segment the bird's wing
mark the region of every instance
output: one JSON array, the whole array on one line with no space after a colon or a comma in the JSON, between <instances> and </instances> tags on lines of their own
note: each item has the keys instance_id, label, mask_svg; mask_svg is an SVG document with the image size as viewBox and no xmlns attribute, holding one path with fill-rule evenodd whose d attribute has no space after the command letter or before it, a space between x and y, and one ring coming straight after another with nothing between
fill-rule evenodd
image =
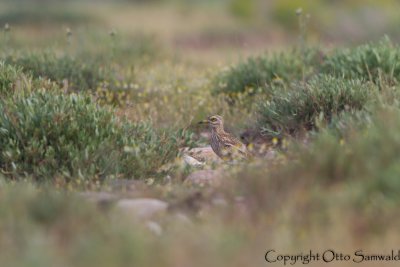
<instances>
[{"instance_id":1,"label":"bird's wing","mask_svg":"<svg viewBox=\"0 0 400 267\"><path fill-rule=\"evenodd\" d=\"M225 140L224 144L226 148L234 148L236 152L237 151L244 156L247 156L248 154L247 150L245 145L243 144L238 140L234 137L230 135L230 138L227 138L227 140Z\"/></svg>"}]
</instances>

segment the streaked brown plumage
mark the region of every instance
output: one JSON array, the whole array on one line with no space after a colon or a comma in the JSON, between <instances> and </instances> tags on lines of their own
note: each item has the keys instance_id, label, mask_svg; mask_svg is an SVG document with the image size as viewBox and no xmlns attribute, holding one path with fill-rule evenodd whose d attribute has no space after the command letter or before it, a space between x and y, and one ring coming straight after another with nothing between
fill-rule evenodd
<instances>
[{"instance_id":1,"label":"streaked brown plumage","mask_svg":"<svg viewBox=\"0 0 400 267\"><path fill-rule=\"evenodd\" d=\"M223 124L223 118L218 115L208 117L206 121L202 121L199 123L205 123L209 125L211 132L211 146L214 152L221 158L225 160L240 159L247 158L249 155L245 145L239 141L239 140L229 133L225 132Z\"/></svg>"}]
</instances>

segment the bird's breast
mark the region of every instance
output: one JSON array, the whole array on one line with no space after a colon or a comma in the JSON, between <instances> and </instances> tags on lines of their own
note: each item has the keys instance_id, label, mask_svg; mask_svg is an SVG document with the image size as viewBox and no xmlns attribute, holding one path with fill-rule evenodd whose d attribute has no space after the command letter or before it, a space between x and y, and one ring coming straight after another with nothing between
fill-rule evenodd
<instances>
[{"instance_id":1,"label":"bird's breast","mask_svg":"<svg viewBox=\"0 0 400 267\"><path fill-rule=\"evenodd\" d=\"M220 147L219 140L217 134L213 131L211 135L211 146L213 150L216 154L220 156Z\"/></svg>"}]
</instances>

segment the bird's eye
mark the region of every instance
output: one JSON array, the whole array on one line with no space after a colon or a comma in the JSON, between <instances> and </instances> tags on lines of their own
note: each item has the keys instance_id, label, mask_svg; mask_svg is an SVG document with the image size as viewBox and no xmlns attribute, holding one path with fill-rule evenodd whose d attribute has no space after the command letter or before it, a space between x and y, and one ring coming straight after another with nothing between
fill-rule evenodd
<instances>
[{"instance_id":1,"label":"bird's eye","mask_svg":"<svg viewBox=\"0 0 400 267\"><path fill-rule=\"evenodd\" d=\"M218 120L214 117L213 117L211 118L210 119L211 122L216 122Z\"/></svg>"}]
</instances>

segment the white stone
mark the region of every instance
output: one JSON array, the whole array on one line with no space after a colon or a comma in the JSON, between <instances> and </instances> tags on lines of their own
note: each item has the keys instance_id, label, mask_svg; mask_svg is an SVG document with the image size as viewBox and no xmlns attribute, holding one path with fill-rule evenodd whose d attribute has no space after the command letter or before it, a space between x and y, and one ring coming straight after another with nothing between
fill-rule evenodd
<instances>
[{"instance_id":1,"label":"white stone","mask_svg":"<svg viewBox=\"0 0 400 267\"><path fill-rule=\"evenodd\" d=\"M187 154L192 157L202 162L212 163L215 162L222 162L222 161L214 152L211 147L212 146L208 146L204 147L201 147L193 148L187 151Z\"/></svg>"},{"instance_id":2,"label":"white stone","mask_svg":"<svg viewBox=\"0 0 400 267\"><path fill-rule=\"evenodd\" d=\"M190 166L196 167L200 167L206 164L202 162L201 162L194 158L188 155L184 154L183 157L185 163Z\"/></svg>"},{"instance_id":3,"label":"white stone","mask_svg":"<svg viewBox=\"0 0 400 267\"><path fill-rule=\"evenodd\" d=\"M117 202L116 208L128 213L136 218L141 219L145 219L153 217L165 213L168 207L168 203L157 199L147 198L139 198L135 199L122 199Z\"/></svg>"},{"instance_id":4,"label":"white stone","mask_svg":"<svg viewBox=\"0 0 400 267\"><path fill-rule=\"evenodd\" d=\"M151 232L158 236L162 235L163 231L161 226L156 222L152 221L148 221L147 223L146 221L146 226L150 231Z\"/></svg>"}]
</instances>

